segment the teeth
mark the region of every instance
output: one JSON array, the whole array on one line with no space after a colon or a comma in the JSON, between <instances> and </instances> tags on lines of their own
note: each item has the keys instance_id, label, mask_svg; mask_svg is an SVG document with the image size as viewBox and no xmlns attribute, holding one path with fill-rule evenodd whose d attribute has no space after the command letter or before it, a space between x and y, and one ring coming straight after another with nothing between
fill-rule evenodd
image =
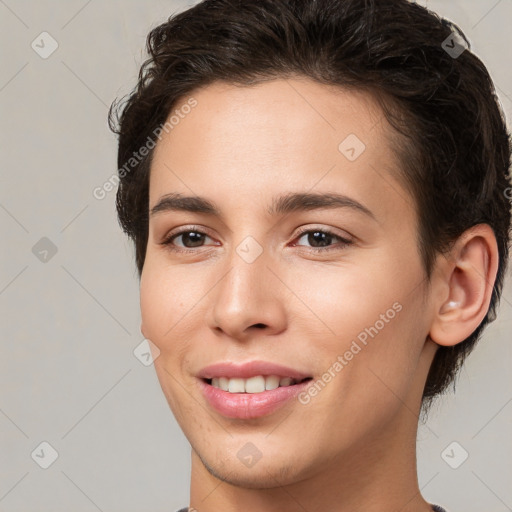
<instances>
[{"instance_id":1,"label":"teeth","mask_svg":"<svg viewBox=\"0 0 512 512\"><path fill-rule=\"evenodd\" d=\"M228 391L229 387L229 379L224 377L220 377L218 380L218 387L225 391Z\"/></svg>"},{"instance_id":2,"label":"teeth","mask_svg":"<svg viewBox=\"0 0 512 512\"><path fill-rule=\"evenodd\" d=\"M279 387L280 379L279 377L275 376L269 376L265 378L265 389L267 390L271 390L275 389Z\"/></svg>"},{"instance_id":3,"label":"teeth","mask_svg":"<svg viewBox=\"0 0 512 512\"><path fill-rule=\"evenodd\" d=\"M232 378L234 379L229 379L228 391L231 393L244 393L245 391L245 384L244 379L238 378Z\"/></svg>"},{"instance_id":4,"label":"teeth","mask_svg":"<svg viewBox=\"0 0 512 512\"><path fill-rule=\"evenodd\" d=\"M239 378L234 378L218 377L212 378L211 383L212 386L232 393L260 393L266 390L272 390L280 387L289 386L294 384L298 381L290 377L281 377L273 375L269 376L263 376L259 375L247 379Z\"/></svg>"},{"instance_id":5,"label":"teeth","mask_svg":"<svg viewBox=\"0 0 512 512\"><path fill-rule=\"evenodd\" d=\"M284 377L280 379L279 384L281 386L290 386L293 381L293 379L289 377Z\"/></svg>"},{"instance_id":6,"label":"teeth","mask_svg":"<svg viewBox=\"0 0 512 512\"><path fill-rule=\"evenodd\" d=\"M249 378L245 382L245 392L250 393L259 393L265 390L266 388L265 384L266 380L263 376L257 376Z\"/></svg>"}]
</instances>

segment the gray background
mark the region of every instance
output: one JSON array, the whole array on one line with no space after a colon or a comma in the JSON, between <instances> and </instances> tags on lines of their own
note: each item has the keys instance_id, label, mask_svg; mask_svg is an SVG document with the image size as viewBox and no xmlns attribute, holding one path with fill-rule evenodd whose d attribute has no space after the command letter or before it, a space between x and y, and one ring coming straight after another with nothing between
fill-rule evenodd
<instances>
[{"instance_id":1,"label":"gray background","mask_svg":"<svg viewBox=\"0 0 512 512\"><path fill-rule=\"evenodd\" d=\"M1 144L0 226L2 230L0 288L2 351L0 371L0 511L54 511L172 511L189 503L189 447L167 406L152 366L144 366L132 353L141 342L138 286L132 248L118 226L114 206L115 190L99 201L91 193L116 171L116 140L105 124L110 101L132 89L142 59L145 36L150 29L193 2L153 0L66 1L0 0L1 65L0 72ZM490 326L461 374L457 391L438 402L418 435L419 479L424 497L447 507L451 512L501 512L512 510L512 388L510 380L511 356L512 291L509 273L498 320ZM456 22L467 34L474 50L489 68L510 124L512 117L512 67L510 63L512 0L432 1L420 3ZM60 46L45 60L30 45L45 30ZM43 440L58 452L58 458L47 470L40 467L52 457ZM455 470L447 463L461 460L466 450L470 457ZM49 243L49 239L58 251L53 255Z\"/></svg>"}]
</instances>

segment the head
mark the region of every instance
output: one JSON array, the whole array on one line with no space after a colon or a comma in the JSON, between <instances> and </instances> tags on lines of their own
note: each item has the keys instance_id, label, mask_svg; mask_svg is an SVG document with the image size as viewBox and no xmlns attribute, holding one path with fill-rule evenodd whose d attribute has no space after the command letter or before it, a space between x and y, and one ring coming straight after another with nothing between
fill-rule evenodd
<instances>
[{"instance_id":1,"label":"head","mask_svg":"<svg viewBox=\"0 0 512 512\"><path fill-rule=\"evenodd\" d=\"M314 437L295 459L289 457L296 440L287 427L266 438L267 426L285 422L285 416L256 420L258 445L266 453L281 452L297 472L325 456L333 442L345 452L391 426L404 411L426 403L445 390L495 314L507 265L510 224L509 186L510 138L487 69L468 48L455 59L441 45L458 27L409 1L327 0L264 1L206 0L151 30L146 43L150 57L142 66L137 87L111 119L119 136L117 209L121 226L134 241L141 286L142 333L161 349L155 364L162 387L180 425L207 465L244 445L237 436L247 436L244 423L226 424L198 404L196 381L201 368L215 361L263 359L291 365L320 381L315 394L308 393L292 416L314 433L327 421L347 428ZM219 437L216 455L200 443L206 433ZM334 251L314 251L315 244L338 245ZM333 209L334 195L345 196L343 206ZM177 236L179 226L196 237ZM184 200L183 196L199 196L210 201Z\"/></svg>"}]
</instances>

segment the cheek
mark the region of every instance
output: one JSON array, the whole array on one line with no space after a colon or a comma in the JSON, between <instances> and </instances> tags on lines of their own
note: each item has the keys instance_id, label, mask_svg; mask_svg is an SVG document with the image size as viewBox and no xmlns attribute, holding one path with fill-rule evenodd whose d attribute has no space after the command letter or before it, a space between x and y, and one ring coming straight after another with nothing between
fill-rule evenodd
<instances>
[{"instance_id":1,"label":"cheek","mask_svg":"<svg viewBox=\"0 0 512 512\"><path fill-rule=\"evenodd\" d=\"M390 310L384 320L395 318L396 314L393 304L403 297L403 279L407 280L407 275L398 276L390 270L384 259L375 254L366 266L362 261L333 265L322 264L299 268L289 274L285 281L295 283L293 287L294 295L290 307L301 313L301 318L313 328L315 324L326 333L327 338L347 339L356 337L362 331L378 322L381 331L381 315Z\"/></svg>"},{"instance_id":2,"label":"cheek","mask_svg":"<svg viewBox=\"0 0 512 512\"><path fill-rule=\"evenodd\" d=\"M184 418L195 416L190 412L194 405L190 402L188 392L183 391L183 386L173 377L186 359L191 347L186 333L190 331L191 326L186 324L189 318L187 314L193 306L188 304L187 299L196 299L185 292L189 289L185 285L184 273L156 262L150 258L146 259L140 282L140 305L143 335L158 347L160 352L154 363L155 371L167 401L179 424L184 424Z\"/></svg>"},{"instance_id":3,"label":"cheek","mask_svg":"<svg viewBox=\"0 0 512 512\"><path fill-rule=\"evenodd\" d=\"M186 313L192 306L188 303L194 299L190 290L190 281L185 280L182 271L181 275L176 269L154 264L150 257L146 262L140 279L140 306L143 332L146 337L150 339L162 349L165 344L165 340L171 340L175 332L181 328L181 323L186 320Z\"/></svg>"},{"instance_id":4,"label":"cheek","mask_svg":"<svg viewBox=\"0 0 512 512\"><path fill-rule=\"evenodd\" d=\"M368 371L373 368L376 374L382 370L387 377L392 376L399 386L400 375L410 377L424 342L424 327L422 323L421 281L422 277L421 266L413 258L384 251L375 251L370 257L361 259L355 264L333 266L319 265L306 271L301 269L302 279L296 279L294 291L301 301L293 300L290 307L297 310L295 316L301 324L301 331L307 333L310 340L314 340L315 350L323 353L323 363L327 368L336 361L338 356L343 356L347 364L342 373L351 375L350 379L366 380L374 377Z\"/></svg>"},{"instance_id":5,"label":"cheek","mask_svg":"<svg viewBox=\"0 0 512 512\"><path fill-rule=\"evenodd\" d=\"M158 345L158 342L168 328L170 319L169 312L172 311L171 297L163 279L157 279L155 273L147 270L146 265L141 276L140 287L140 306L143 331L144 335Z\"/></svg>"}]
</instances>

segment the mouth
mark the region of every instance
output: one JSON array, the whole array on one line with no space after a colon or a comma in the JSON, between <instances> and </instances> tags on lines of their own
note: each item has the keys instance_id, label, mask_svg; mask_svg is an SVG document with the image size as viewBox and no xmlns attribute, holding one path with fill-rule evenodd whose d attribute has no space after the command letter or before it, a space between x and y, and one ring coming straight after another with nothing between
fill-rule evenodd
<instances>
[{"instance_id":1,"label":"mouth","mask_svg":"<svg viewBox=\"0 0 512 512\"><path fill-rule=\"evenodd\" d=\"M233 378L223 377L201 378L197 380L201 393L211 408L225 418L244 420L250 420L270 415L287 405L291 407L294 402L296 408L299 404L299 400L293 400L309 386L313 380L312 376L299 379L274 375L265 376L258 375L250 378Z\"/></svg>"},{"instance_id":2,"label":"mouth","mask_svg":"<svg viewBox=\"0 0 512 512\"><path fill-rule=\"evenodd\" d=\"M286 405L291 406L293 399L311 383L313 376L298 369L267 361L257 360L253 360L240 363L236 363L232 361L218 362L203 368L196 376L199 389L204 398L211 408L225 417L247 420L269 415Z\"/></svg>"},{"instance_id":3,"label":"mouth","mask_svg":"<svg viewBox=\"0 0 512 512\"><path fill-rule=\"evenodd\" d=\"M213 387L232 394L238 393L251 394L257 394L283 387L291 387L312 380L312 377L298 378L294 378L289 376L269 375L256 375L248 378L230 377L224 377L202 378L203 382Z\"/></svg>"}]
</instances>

